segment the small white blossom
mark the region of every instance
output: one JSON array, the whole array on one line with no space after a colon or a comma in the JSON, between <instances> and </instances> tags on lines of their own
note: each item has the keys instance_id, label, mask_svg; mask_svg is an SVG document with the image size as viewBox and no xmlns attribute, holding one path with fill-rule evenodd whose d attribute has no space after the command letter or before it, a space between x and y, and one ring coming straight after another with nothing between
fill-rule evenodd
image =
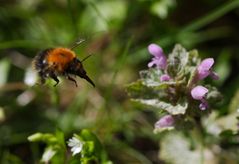
<instances>
[{"instance_id":1,"label":"small white blossom","mask_svg":"<svg viewBox=\"0 0 239 164\"><path fill-rule=\"evenodd\" d=\"M73 138L69 139L68 144L69 147L71 147L71 151L73 154L73 156L81 152L83 147L83 145L82 140L81 142L78 138L74 137L71 137Z\"/></svg>"},{"instance_id":2,"label":"small white blossom","mask_svg":"<svg viewBox=\"0 0 239 164\"><path fill-rule=\"evenodd\" d=\"M55 152L52 148L47 148L44 152L44 153L42 157L42 161L47 163L48 162L49 162L52 157L56 154L56 150Z\"/></svg>"}]
</instances>

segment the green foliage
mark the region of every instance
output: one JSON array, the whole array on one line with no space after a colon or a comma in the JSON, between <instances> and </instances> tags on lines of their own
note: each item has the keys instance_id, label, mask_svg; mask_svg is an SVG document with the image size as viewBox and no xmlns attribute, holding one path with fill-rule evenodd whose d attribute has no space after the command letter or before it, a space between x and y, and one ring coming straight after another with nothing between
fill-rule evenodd
<instances>
[{"instance_id":1,"label":"green foliage","mask_svg":"<svg viewBox=\"0 0 239 164\"><path fill-rule=\"evenodd\" d=\"M0 86L5 84L7 81L7 77L9 72L10 64L9 60L5 59L4 59L0 61L0 71L1 69L0 75L1 73L0 80Z\"/></svg>"},{"instance_id":2,"label":"green foliage","mask_svg":"<svg viewBox=\"0 0 239 164\"><path fill-rule=\"evenodd\" d=\"M97 137L93 133L88 130L85 129L81 131L80 136L84 142L84 148L82 152L83 159L82 157L82 159L83 163L87 163L91 161L97 161L99 163L109 164L111 162L107 160L107 155L102 145Z\"/></svg>"},{"instance_id":3,"label":"green foliage","mask_svg":"<svg viewBox=\"0 0 239 164\"><path fill-rule=\"evenodd\" d=\"M154 1L151 7L151 12L153 13L162 19L165 19L168 15L169 11L168 10L173 7L175 6L176 1L174 0L163 0L159 1Z\"/></svg>"},{"instance_id":4,"label":"green foliage","mask_svg":"<svg viewBox=\"0 0 239 164\"><path fill-rule=\"evenodd\" d=\"M185 114L186 110L188 106L188 104L181 104L183 105L178 104L174 106L169 103L163 102L164 101L160 101L157 99L145 99L147 100L141 99L135 99L134 101L138 102L142 104L151 106L157 109L163 110L173 115L184 114Z\"/></svg>"},{"instance_id":5,"label":"green foliage","mask_svg":"<svg viewBox=\"0 0 239 164\"><path fill-rule=\"evenodd\" d=\"M87 164L93 162L105 164L110 164L111 162L106 158L108 158L106 153L97 137L91 132L87 129L83 129L79 135L75 134L74 133L73 139L75 136L75 140L79 140L77 141L83 145L83 146L82 150L78 152L82 155L77 154L73 154L72 158L68 156L68 149L67 151L64 135L65 134L61 131L57 130L55 134L48 133L42 134L44 133L36 133L28 137L29 142L42 142L46 144L46 147L42 156L41 161L47 163L50 161L53 163L63 163L68 162L72 164L77 163ZM77 146L78 145L74 145L71 149L72 153L75 151L72 151L72 150L76 150ZM69 146L72 141L68 141Z\"/></svg>"},{"instance_id":6,"label":"green foliage","mask_svg":"<svg viewBox=\"0 0 239 164\"><path fill-rule=\"evenodd\" d=\"M51 160L53 164L54 163L63 163L64 160L65 162L65 155L66 149L64 135L61 131L57 130L55 134L45 133L47 134L40 133L36 133L28 137L28 140L32 142L42 142L46 144L47 145L44 151L44 153L41 160L43 162L47 162ZM51 159L52 157L52 161Z\"/></svg>"}]
</instances>

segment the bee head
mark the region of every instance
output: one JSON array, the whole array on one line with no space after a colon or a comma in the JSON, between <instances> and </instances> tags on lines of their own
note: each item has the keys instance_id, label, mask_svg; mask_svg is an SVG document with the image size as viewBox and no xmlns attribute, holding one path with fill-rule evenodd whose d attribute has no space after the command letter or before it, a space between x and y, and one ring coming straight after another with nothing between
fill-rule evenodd
<instances>
[{"instance_id":1,"label":"bee head","mask_svg":"<svg viewBox=\"0 0 239 164\"><path fill-rule=\"evenodd\" d=\"M85 79L86 80L94 87L95 87L95 85L93 81L88 77L86 72L81 61L76 58L74 58L70 64L69 64L66 72L72 74L73 74Z\"/></svg>"}]
</instances>

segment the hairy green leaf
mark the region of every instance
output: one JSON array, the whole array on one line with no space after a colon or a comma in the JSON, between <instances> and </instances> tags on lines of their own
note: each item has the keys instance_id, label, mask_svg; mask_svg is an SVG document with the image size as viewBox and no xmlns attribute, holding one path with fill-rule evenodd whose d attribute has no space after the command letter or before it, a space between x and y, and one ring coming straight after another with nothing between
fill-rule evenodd
<instances>
[{"instance_id":1,"label":"hairy green leaf","mask_svg":"<svg viewBox=\"0 0 239 164\"><path fill-rule=\"evenodd\" d=\"M160 101L157 99L137 99L133 100L136 101L142 104L154 107L155 108L163 110L169 113L169 114L176 115L181 114L185 114L186 110L188 106L189 105L185 102L182 106L181 104L177 104L176 106L172 105L172 104L161 101Z\"/></svg>"}]
</instances>

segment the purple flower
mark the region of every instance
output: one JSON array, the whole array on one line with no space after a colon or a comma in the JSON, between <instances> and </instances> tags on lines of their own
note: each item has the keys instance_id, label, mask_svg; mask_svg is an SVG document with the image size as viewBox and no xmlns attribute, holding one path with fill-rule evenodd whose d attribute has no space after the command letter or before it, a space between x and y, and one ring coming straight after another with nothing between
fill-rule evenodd
<instances>
[{"instance_id":1,"label":"purple flower","mask_svg":"<svg viewBox=\"0 0 239 164\"><path fill-rule=\"evenodd\" d=\"M206 110L208 107L209 106L206 100L204 99L202 99L200 104L199 107L201 110Z\"/></svg>"},{"instance_id":2,"label":"purple flower","mask_svg":"<svg viewBox=\"0 0 239 164\"><path fill-rule=\"evenodd\" d=\"M164 74L160 76L160 80L161 82L165 81L169 81L171 78L168 74Z\"/></svg>"},{"instance_id":3,"label":"purple flower","mask_svg":"<svg viewBox=\"0 0 239 164\"><path fill-rule=\"evenodd\" d=\"M191 91L191 95L193 99L201 101L200 105L199 106L200 109L203 110L207 109L208 108L208 104L206 100L205 101L205 96L208 92L208 89L204 87L199 85L199 86L194 87Z\"/></svg>"},{"instance_id":4,"label":"purple flower","mask_svg":"<svg viewBox=\"0 0 239 164\"><path fill-rule=\"evenodd\" d=\"M191 96L192 94L193 99L198 100L199 100L203 99L206 93L208 93L208 89L204 87L199 85L199 86L194 87L191 91Z\"/></svg>"},{"instance_id":5,"label":"purple flower","mask_svg":"<svg viewBox=\"0 0 239 164\"><path fill-rule=\"evenodd\" d=\"M170 115L166 115L162 117L155 123L155 127L156 129L165 128L172 126L174 123L174 118Z\"/></svg>"},{"instance_id":6,"label":"purple flower","mask_svg":"<svg viewBox=\"0 0 239 164\"><path fill-rule=\"evenodd\" d=\"M148 46L148 50L150 54L154 56L152 59L152 61L148 63L148 67L152 67L154 65L158 66L156 67L160 69L165 69L167 65L167 59L161 47L155 44L151 44Z\"/></svg>"},{"instance_id":7,"label":"purple flower","mask_svg":"<svg viewBox=\"0 0 239 164\"><path fill-rule=\"evenodd\" d=\"M212 67L214 63L214 59L212 58L207 58L203 60L197 68L198 79L201 80L207 77L207 76L211 76L212 78L216 80L220 78L219 77L216 73L211 70Z\"/></svg>"}]
</instances>

